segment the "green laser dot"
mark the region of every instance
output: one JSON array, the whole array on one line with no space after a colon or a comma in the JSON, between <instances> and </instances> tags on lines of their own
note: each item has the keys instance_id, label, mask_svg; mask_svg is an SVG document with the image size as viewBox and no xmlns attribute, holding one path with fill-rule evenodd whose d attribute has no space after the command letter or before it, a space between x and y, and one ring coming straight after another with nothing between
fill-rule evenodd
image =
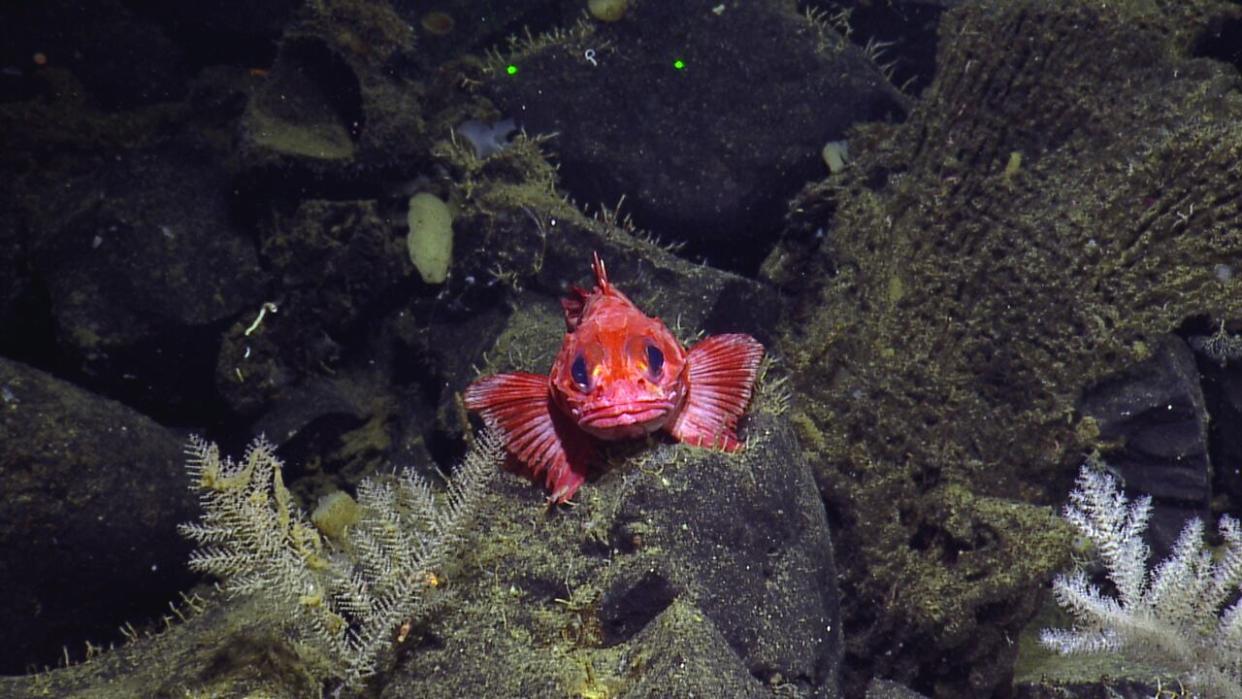
<instances>
[{"instance_id":1,"label":"green laser dot","mask_svg":"<svg viewBox=\"0 0 1242 699\"><path fill-rule=\"evenodd\" d=\"M685 62L681 59L676 59L673 63L673 67L677 70L683 70L685 67Z\"/></svg>"},{"instance_id":2,"label":"green laser dot","mask_svg":"<svg viewBox=\"0 0 1242 699\"><path fill-rule=\"evenodd\" d=\"M511 76L516 75L518 71L518 66L511 64L506 67L506 73Z\"/></svg>"}]
</instances>

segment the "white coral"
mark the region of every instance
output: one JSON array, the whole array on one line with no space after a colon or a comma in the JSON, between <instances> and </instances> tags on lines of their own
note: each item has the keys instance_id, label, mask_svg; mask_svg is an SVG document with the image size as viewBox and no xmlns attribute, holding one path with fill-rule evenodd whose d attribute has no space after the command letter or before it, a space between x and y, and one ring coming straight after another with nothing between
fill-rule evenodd
<instances>
[{"instance_id":1,"label":"white coral","mask_svg":"<svg viewBox=\"0 0 1242 699\"><path fill-rule=\"evenodd\" d=\"M255 440L239 463L220 456L217 446L193 437L187 449L191 486L199 495L204 510L200 522L183 524L179 531L200 546L190 556L191 569L217 576L230 594L260 594L303 632L303 638L322 650L334 674L355 686L375 670L378 656L391 645L395 629L426 605L426 589L434 583L436 569L445 564L467 530L485 486L504 458L503 446L497 436L485 431L458 469L444 496L438 496L426 481L408 469L398 479L365 479L358 488L359 518L345 530L343 544L335 549L323 540L302 512L292 506L292 497L281 481L282 464L271 445L261 437Z\"/></svg>"},{"instance_id":2,"label":"white coral","mask_svg":"<svg viewBox=\"0 0 1242 699\"><path fill-rule=\"evenodd\" d=\"M1108 596L1081 569L1057 577L1052 585L1056 599L1076 619L1075 629L1043 629L1040 642L1061 654L1116 652L1134 660L1151 663L1181 675L1182 681L1213 696L1242 697L1242 601L1235 600L1242 577L1242 533L1236 520L1223 515L1218 528L1224 541L1223 552L1216 561L1203 540L1203 524L1197 517L1187 522L1168 557L1149 576L1147 566L1149 550L1142 538L1150 514L1151 498L1143 495L1131 503L1098 461L1089 461L1080 471L1076 486L1064 511L1065 518L1093 544L1118 595Z\"/></svg>"}]
</instances>

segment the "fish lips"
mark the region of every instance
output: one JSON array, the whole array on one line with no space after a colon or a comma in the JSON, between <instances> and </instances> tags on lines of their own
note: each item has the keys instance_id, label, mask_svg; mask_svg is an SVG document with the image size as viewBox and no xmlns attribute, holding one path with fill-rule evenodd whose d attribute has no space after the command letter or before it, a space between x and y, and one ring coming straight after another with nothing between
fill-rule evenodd
<instances>
[{"instance_id":1,"label":"fish lips","mask_svg":"<svg viewBox=\"0 0 1242 699\"><path fill-rule=\"evenodd\" d=\"M584 409L577 419L580 428L597 438L607 440L627 439L641 437L660 429L667 423L675 408L674 402L667 400L648 400L612 404L592 409Z\"/></svg>"}]
</instances>

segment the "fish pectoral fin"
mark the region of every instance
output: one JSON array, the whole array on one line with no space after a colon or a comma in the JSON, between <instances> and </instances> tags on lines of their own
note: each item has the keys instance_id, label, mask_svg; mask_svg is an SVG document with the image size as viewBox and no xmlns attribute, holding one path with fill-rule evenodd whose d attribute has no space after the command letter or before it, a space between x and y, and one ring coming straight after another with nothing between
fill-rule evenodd
<instances>
[{"instance_id":1,"label":"fish pectoral fin","mask_svg":"<svg viewBox=\"0 0 1242 699\"><path fill-rule=\"evenodd\" d=\"M485 377L471 384L464 394L465 407L479 413L487 426L502 435L508 454L534 479L542 479L552 494L549 499L557 503L569 500L585 480L588 466L593 458L593 449L588 437L583 434L562 415L552 401L547 376L519 372Z\"/></svg>"},{"instance_id":2,"label":"fish pectoral fin","mask_svg":"<svg viewBox=\"0 0 1242 699\"><path fill-rule=\"evenodd\" d=\"M749 404L764 351L763 345L749 335L736 333L711 336L692 347L687 356L689 386L685 404L668 431L679 441L692 445L735 451L741 446L736 435L737 424Z\"/></svg>"}]
</instances>

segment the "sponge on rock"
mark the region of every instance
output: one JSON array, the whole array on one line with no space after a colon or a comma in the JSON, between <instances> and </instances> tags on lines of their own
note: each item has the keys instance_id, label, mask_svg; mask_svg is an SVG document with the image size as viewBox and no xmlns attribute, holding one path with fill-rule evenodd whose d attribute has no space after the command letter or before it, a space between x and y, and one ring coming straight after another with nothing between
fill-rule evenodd
<instances>
[{"instance_id":1,"label":"sponge on rock","mask_svg":"<svg viewBox=\"0 0 1242 699\"><path fill-rule=\"evenodd\" d=\"M407 235L407 247L410 258L425 283L432 284L444 283L451 263L453 236L451 211L445 202L435 195L423 192L410 197L407 220L409 231Z\"/></svg>"}]
</instances>

